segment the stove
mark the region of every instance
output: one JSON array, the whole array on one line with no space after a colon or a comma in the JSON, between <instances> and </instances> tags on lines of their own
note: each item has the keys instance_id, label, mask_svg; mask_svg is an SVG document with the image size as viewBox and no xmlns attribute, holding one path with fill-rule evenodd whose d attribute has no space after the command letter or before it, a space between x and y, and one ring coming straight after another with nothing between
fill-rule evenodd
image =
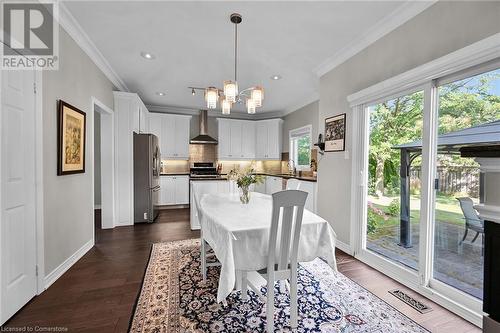
<instances>
[{"instance_id":1,"label":"stove","mask_svg":"<svg viewBox=\"0 0 500 333\"><path fill-rule=\"evenodd\" d=\"M212 162L195 162L191 168L190 169L190 178L193 179L205 179L218 178L219 176L217 172L217 169Z\"/></svg>"}]
</instances>

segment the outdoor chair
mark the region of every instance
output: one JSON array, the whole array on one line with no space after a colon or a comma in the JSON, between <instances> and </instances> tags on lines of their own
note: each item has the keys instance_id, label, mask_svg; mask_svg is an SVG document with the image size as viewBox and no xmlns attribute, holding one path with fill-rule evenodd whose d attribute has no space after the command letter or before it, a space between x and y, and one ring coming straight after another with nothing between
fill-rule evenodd
<instances>
[{"instance_id":1,"label":"outdoor chair","mask_svg":"<svg viewBox=\"0 0 500 333\"><path fill-rule=\"evenodd\" d=\"M460 198L457 198L460 204L463 214L465 218L465 232L463 237L459 244L463 243L467 236L469 229L476 232L476 234L473 239L471 243L474 243L479 235L481 234L484 242L484 220L481 219L474 208L472 199L468 197L464 197Z\"/></svg>"}]
</instances>

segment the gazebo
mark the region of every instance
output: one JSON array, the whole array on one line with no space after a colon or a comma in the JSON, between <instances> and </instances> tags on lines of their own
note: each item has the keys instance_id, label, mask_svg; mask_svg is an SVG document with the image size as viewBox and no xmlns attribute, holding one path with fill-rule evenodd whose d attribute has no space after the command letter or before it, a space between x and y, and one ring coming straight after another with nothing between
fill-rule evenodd
<instances>
[{"instance_id":1,"label":"gazebo","mask_svg":"<svg viewBox=\"0 0 500 333\"><path fill-rule=\"evenodd\" d=\"M447 154L456 154L462 157L500 157L500 120L495 121L452 132L438 136L437 144L438 148L438 153ZM400 150L400 245L404 247L412 247L410 219L410 168L412 163L422 152L422 141L420 140L392 147ZM435 189L439 187L436 179L435 184Z\"/></svg>"}]
</instances>

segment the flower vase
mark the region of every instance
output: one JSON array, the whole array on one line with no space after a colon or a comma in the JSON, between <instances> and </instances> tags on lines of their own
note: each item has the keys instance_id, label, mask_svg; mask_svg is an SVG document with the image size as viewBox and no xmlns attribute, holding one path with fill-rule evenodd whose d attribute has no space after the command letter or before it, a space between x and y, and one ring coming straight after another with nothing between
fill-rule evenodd
<instances>
[{"instance_id":1,"label":"flower vase","mask_svg":"<svg viewBox=\"0 0 500 333\"><path fill-rule=\"evenodd\" d=\"M249 187L247 186L243 186L239 188L241 189L240 196L240 200L242 204L248 204L250 200L250 194Z\"/></svg>"}]
</instances>

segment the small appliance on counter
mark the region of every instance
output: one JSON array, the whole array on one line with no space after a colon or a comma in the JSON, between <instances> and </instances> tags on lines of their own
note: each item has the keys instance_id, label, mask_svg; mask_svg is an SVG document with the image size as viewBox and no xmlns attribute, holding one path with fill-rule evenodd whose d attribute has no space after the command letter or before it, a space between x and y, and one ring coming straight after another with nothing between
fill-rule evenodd
<instances>
[{"instance_id":1,"label":"small appliance on counter","mask_svg":"<svg viewBox=\"0 0 500 333\"><path fill-rule=\"evenodd\" d=\"M134 174L134 223L153 222L157 217L159 213L160 174L161 168L161 156L157 137L152 134L138 134L134 133L133 140L134 150L133 148Z\"/></svg>"}]
</instances>

